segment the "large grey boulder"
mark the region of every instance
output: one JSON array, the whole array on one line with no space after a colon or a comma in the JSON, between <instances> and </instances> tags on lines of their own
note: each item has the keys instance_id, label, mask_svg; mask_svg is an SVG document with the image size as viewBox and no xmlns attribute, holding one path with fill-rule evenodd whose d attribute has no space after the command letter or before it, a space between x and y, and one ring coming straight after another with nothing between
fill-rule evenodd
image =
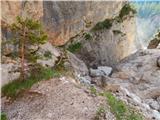
<instances>
[{"instance_id":1,"label":"large grey boulder","mask_svg":"<svg viewBox=\"0 0 160 120\"><path fill-rule=\"evenodd\" d=\"M100 66L96 69L94 69L90 68L90 75L93 77L103 76L107 76L111 75L112 71L112 68L107 66Z\"/></svg>"},{"instance_id":2,"label":"large grey boulder","mask_svg":"<svg viewBox=\"0 0 160 120\"><path fill-rule=\"evenodd\" d=\"M71 65L73 69L75 77L82 83L89 84L90 84L91 80L90 76L89 75L89 71L85 63L74 55L74 54L68 51L67 50L67 55L69 62Z\"/></svg>"}]
</instances>

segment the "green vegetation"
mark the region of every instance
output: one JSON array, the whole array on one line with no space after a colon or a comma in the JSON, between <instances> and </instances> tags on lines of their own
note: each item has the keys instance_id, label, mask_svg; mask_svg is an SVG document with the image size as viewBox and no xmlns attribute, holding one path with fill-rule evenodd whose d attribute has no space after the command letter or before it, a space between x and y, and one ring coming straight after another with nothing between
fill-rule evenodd
<instances>
[{"instance_id":1,"label":"green vegetation","mask_svg":"<svg viewBox=\"0 0 160 120\"><path fill-rule=\"evenodd\" d=\"M103 21L99 22L90 30L95 31L96 31L104 29L110 29L112 26L112 24L114 20L118 22L122 22L123 18L128 15L132 12L134 15L136 13L135 9L132 8L130 4L125 4L121 10L120 11L119 16L117 16L113 19L106 19Z\"/></svg>"},{"instance_id":2,"label":"green vegetation","mask_svg":"<svg viewBox=\"0 0 160 120\"><path fill-rule=\"evenodd\" d=\"M84 36L85 40L91 40L92 39L92 35L89 33L84 33Z\"/></svg>"},{"instance_id":3,"label":"green vegetation","mask_svg":"<svg viewBox=\"0 0 160 120\"><path fill-rule=\"evenodd\" d=\"M95 120L101 120L102 117L102 120L105 116L105 114L106 110L101 106L102 107L99 107L96 113L96 115L94 119Z\"/></svg>"},{"instance_id":4,"label":"green vegetation","mask_svg":"<svg viewBox=\"0 0 160 120\"><path fill-rule=\"evenodd\" d=\"M55 66L55 70L62 74L66 73L67 71L65 67L64 68L64 63L65 61L63 57L61 60L60 58L60 60Z\"/></svg>"},{"instance_id":5,"label":"green vegetation","mask_svg":"<svg viewBox=\"0 0 160 120\"><path fill-rule=\"evenodd\" d=\"M96 31L104 29L110 29L112 26L112 19L105 19L104 21L100 22L97 23L92 29L92 31Z\"/></svg>"},{"instance_id":6,"label":"green vegetation","mask_svg":"<svg viewBox=\"0 0 160 120\"><path fill-rule=\"evenodd\" d=\"M93 86L90 87L91 94L97 95L97 91L95 87Z\"/></svg>"},{"instance_id":7,"label":"green vegetation","mask_svg":"<svg viewBox=\"0 0 160 120\"><path fill-rule=\"evenodd\" d=\"M60 76L60 75L59 71L53 70L50 68L45 68L39 65L35 65L31 67L33 67L33 69L31 69L31 75L23 81L21 81L18 79L14 81L13 81L6 85L2 87L2 95L5 96L10 97L14 99L24 91L30 88L31 88L32 85L42 80L47 80L53 78L51 77L56 77Z\"/></svg>"},{"instance_id":8,"label":"green vegetation","mask_svg":"<svg viewBox=\"0 0 160 120\"><path fill-rule=\"evenodd\" d=\"M123 33L119 30L113 30L113 33L117 35L117 34L121 34Z\"/></svg>"},{"instance_id":9,"label":"green vegetation","mask_svg":"<svg viewBox=\"0 0 160 120\"><path fill-rule=\"evenodd\" d=\"M119 15L114 18L115 21L119 22L119 23L123 21L124 17L130 14L130 13L135 14L136 14L136 10L133 8L132 7L130 4L125 4L120 11Z\"/></svg>"},{"instance_id":10,"label":"green vegetation","mask_svg":"<svg viewBox=\"0 0 160 120\"><path fill-rule=\"evenodd\" d=\"M82 45L80 42L76 42L78 43L73 43L68 46L67 50L74 53L79 51L81 49Z\"/></svg>"},{"instance_id":11,"label":"green vegetation","mask_svg":"<svg viewBox=\"0 0 160 120\"><path fill-rule=\"evenodd\" d=\"M7 115L5 113L1 113L1 120L7 120Z\"/></svg>"},{"instance_id":12,"label":"green vegetation","mask_svg":"<svg viewBox=\"0 0 160 120\"><path fill-rule=\"evenodd\" d=\"M114 96L110 93L106 92L105 93L101 93L101 95L105 96L109 105L110 105L111 113L112 111L115 116L117 120L143 120L143 119L142 115L129 106L126 105L123 101L119 100Z\"/></svg>"},{"instance_id":13,"label":"green vegetation","mask_svg":"<svg viewBox=\"0 0 160 120\"><path fill-rule=\"evenodd\" d=\"M123 18L131 13L134 14L136 13L136 10L132 8L130 4L125 4L121 10L119 14L119 20L122 20Z\"/></svg>"},{"instance_id":14,"label":"green vegetation","mask_svg":"<svg viewBox=\"0 0 160 120\"><path fill-rule=\"evenodd\" d=\"M52 53L49 51L45 51L44 56L45 58L50 59L52 58Z\"/></svg>"}]
</instances>

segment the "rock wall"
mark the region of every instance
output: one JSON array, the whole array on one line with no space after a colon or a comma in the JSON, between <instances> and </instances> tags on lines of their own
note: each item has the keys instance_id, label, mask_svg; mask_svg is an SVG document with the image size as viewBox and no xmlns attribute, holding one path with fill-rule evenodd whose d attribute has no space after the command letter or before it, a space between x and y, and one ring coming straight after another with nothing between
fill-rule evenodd
<instances>
[{"instance_id":1,"label":"rock wall","mask_svg":"<svg viewBox=\"0 0 160 120\"><path fill-rule=\"evenodd\" d=\"M80 32L90 28L94 26L97 22L106 18L110 18L116 15L119 11L124 3L125 2L109 1L111 2L107 1L86 1L88 2L83 1L76 2L70 1L66 2L60 1L62 2L54 1L45 1L47 2L43 2L44 15L43 20L44 23L47 28L47 30L49 34L51 42L56 45L62 45L67 42L70 38L74 36Z\"/></svg>"},{"instance_id":2,"label":"rock wall","mask_svg":"<svg viewBox=\"0 0 160 120\"><path fill-rule=\"evenodd\" d=\"M60 1L30 1L24 2L5 1L1 1L2 9L2 18L1 16L2 26L6 24L11 24L15 19L17 15L25 15L30 16L35 19L40 19L44 24L47 31L49 35L50 41L55 45L62 45L66 43L69 39L80 32L90 28L95 25L98 21L115 16L119 11L123 5L124 3L125 2L111 1L82 1L75 2L73 1L66 1L68 2ZM5 30L2 31L4 31L2 35L3 36L8 37Z\"/></svg>"}]
</instances>

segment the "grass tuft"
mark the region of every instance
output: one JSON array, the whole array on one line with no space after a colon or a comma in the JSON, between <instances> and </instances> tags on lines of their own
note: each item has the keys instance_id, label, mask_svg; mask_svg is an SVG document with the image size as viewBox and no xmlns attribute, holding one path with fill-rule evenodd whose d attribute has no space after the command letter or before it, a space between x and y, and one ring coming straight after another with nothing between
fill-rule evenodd
<instances>
[{"instance_id":1,"label":"grass tuft","mask_svg":"<svg viewBox=\"0 0 160 120\"><path fill-rule=\"evenodd\" d=\"M92 35L89 33L84 33L84 36L85 40L91 40L92 39Z\"/></svg>"},{"instance_id":2,"label":"grass tuft","mask_svg":"<svg viewBox=\"0 0 160 120\"><path fill-rule=\"evenodd\" d=\"M110 93L108 92L104 92L106 93L100 94L106 97L107 101L110 106L111 111L115 116L117 120L143 120L143 119L142 115L129 106L126 105L123 101L119 100L114 96Z\"/></svg>"},{"instance_id":3,"label":"grass tuft","mask_svg":"<svg viewBox=\"0 0 160 120\"><path fill-rule=\"evenodd\" d=\"M7 120L7 115L5 113L1 112L1 120Z\"/></svg>"},{"instance_id":4,"label":"grass tuft","mask_svg":"<svg viewBox=\"0 0 160 120\"><path fill-rule=\"evenodd\" d=\"M79 42L71 44L70 44L67 49L69 51L73 53L77 52L82 48L82 44Z\"/></svg>"},{"instance_id":5,"label":"grass tuft","mask_svg":"<svg viewBox=\"0 0 160 120\"><path fill-rule=\"evenodd\" d=\"M90 87L91 94L96 95L97 95L97 91L95 87L93 86Z\"/></svg>"},{"instance_id":6,"label":"grass tuft","mask_svg":"<svg viewBox=\"0 0 160 120\"><path fill-rule=\"evenodd\" d=\"M38 66L40 67L35 68L37 69L31 70L31 74L30 77L27 78L23 81L22 81L18 79L13 81L6 85L2 87L2 95L8 97L15 99L17 96L25 90L26 90L32 87L32 85L42 80L47 80L53 78L51 77L56 77L60 76L60 73L59 72L54 70L50 68L46 68L42 67Z\"/></svg>"},{"instance_id":7,"label":"grass tuft","mask_svg":"<svg viewBox=\"0 0 160 120\"><path fill-rule=\"evenodd\" d=\"M102 106L98 108L96 112L96 116L95 116L94 120L100 120L104 118L105 117L105 113L106 111Z\"/></svg>"}]
</instances>

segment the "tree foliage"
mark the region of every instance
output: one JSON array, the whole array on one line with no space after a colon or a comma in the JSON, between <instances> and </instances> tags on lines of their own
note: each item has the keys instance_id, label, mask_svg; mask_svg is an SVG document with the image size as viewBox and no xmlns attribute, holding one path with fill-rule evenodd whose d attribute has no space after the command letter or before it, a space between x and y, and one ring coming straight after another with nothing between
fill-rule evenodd
<instances>
[{"instance_id":1,"label":"tree foliage","mask_svg":"<svg viewBox=\"0 0 160 120\"><path fill-rule=\"evenodd\" d=\"M35 54L36 51L33 52L33 48L29 46L38 46L45 43L47 39L47 35L45 33L42 28L42 26L40 22L29 18L23 18L19 16L17 16L16 22L12 24L11 25L10 27L12 35L13 35L11 40L15 46L16 45L19 48L18 51L19 54L18 54L21 59L21 75L23 80L24 78L24 61L27 60L29 61L33 59L33 58L37 59L38 58Z\"/></svg>"}]
</instances>

